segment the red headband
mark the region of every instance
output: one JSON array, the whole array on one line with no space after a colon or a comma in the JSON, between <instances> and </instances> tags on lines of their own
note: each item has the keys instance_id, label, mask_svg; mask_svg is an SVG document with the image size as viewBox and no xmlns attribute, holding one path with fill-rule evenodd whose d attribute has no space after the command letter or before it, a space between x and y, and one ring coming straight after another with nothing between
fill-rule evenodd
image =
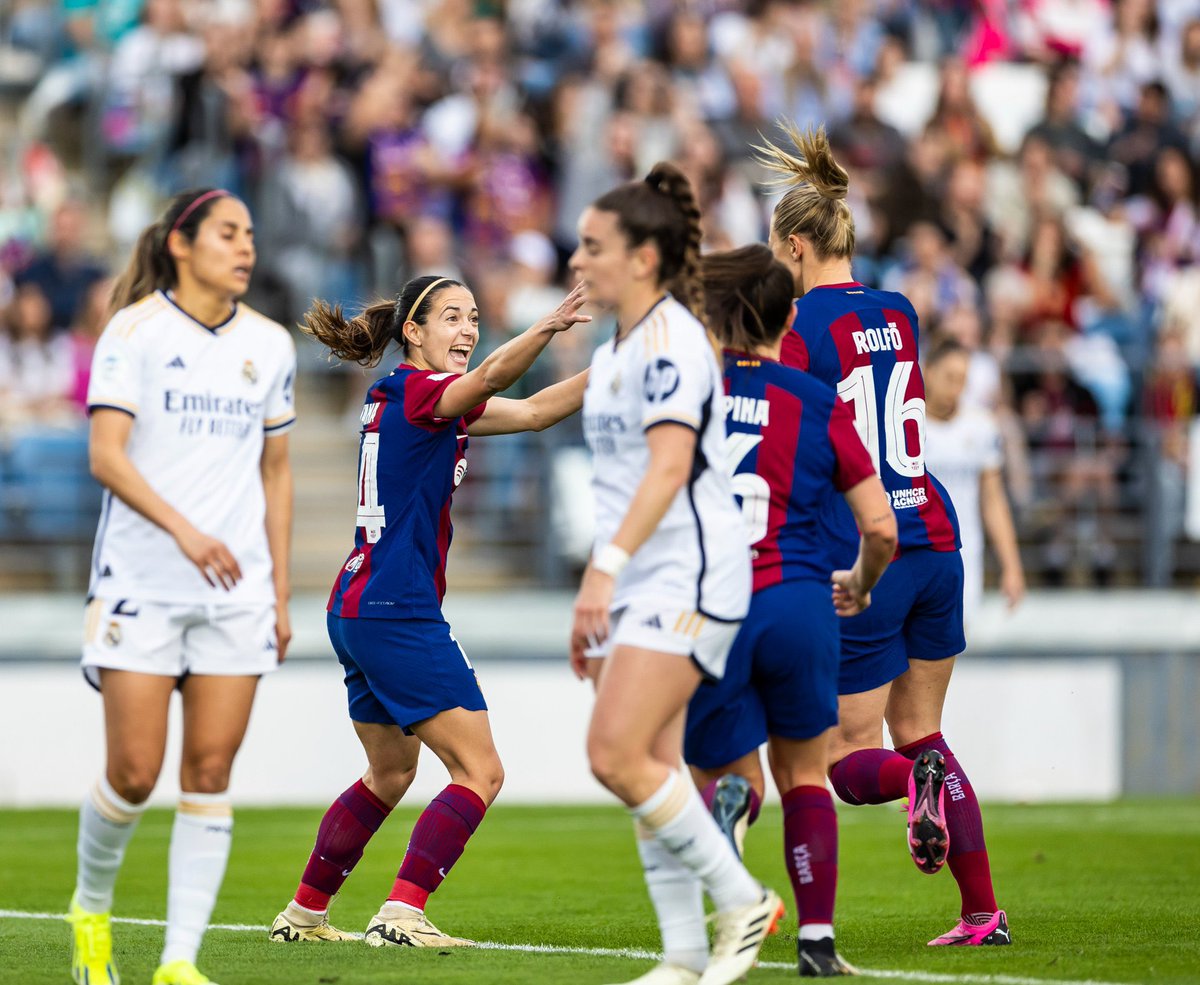
<instances>
[{"instance_id":1,"label":"red headband","mask_svg":"<svg viewBox=\"0 0 1200 985\"><path fill-rule=\"evenodd\" d=\"M201 205L205 202L217 197L227 196L232 197L230 193L223 189L215 189L201 194L186 207L175 221L170 232L178 231L190 215Z\"/></svg>"}]
</instances>

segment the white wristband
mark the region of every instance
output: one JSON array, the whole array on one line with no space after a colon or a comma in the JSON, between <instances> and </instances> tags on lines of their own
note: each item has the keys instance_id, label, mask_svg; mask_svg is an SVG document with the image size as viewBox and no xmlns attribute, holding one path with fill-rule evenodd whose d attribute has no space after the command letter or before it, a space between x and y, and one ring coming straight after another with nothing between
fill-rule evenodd
<instances>
[{"instance_id":1,"label":"white wristband","mask_svg":"<svg viewBox=\"0 0 1200 985\"><path fill-rule=\"evenodd\" d=\"M617 579L630 560L630 554L615 544L610 542L602 546L595 551L592 558L592 568L597 571L608 575L614 579Z\"/></svg>"}]
</instances>

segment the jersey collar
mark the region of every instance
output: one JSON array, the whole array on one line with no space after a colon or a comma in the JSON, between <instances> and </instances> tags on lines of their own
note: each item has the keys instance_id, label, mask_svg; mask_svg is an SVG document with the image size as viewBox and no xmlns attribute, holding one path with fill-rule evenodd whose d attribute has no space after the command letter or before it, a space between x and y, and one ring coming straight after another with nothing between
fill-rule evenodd
<instances>
[{"instance_id":1,"label":"jersey collar","mask_svg":"<svg viewBox=\"0 0 1200 985\"><path fill-rule=\"evenodd\" d=\"M672 298L672 294L668 291L663 294L630 328L625 337L627 339L631 333L651 316L657 308ZM613 345L613 351L617 349L620 339L620 325L618 324L617 332L614 334Z\"/></svg>"},{"instance_id":2,"label":"jersey collar","mask_svg":"<svg viewBox=\"0 0 1200 985\"><path fill-rule=\"evenodd\" d=\"M160 289L159 293L170 305L196 325L210 334L215 335L220 334L229 327L239 313L240 309L239 303L235 301L228 317L217 325L211 326L200 321L179 306L172 295L168 291Z\"/></svg>"}]
</instances>

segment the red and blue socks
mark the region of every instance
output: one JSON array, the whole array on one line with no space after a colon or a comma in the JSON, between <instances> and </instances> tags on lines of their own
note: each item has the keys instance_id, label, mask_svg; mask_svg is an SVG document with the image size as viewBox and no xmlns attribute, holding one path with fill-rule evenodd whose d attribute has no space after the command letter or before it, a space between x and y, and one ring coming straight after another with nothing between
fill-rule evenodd
<instances>
[{"instance_id":1,"label":"red and blue socks","mask_svg":"<svg viewBox=\"0 0 1200 985\"><path fill-rule=\"evenodd\" d=\"M331 897L337 893L350 873L361 859L366 846L391 811L360 779L342 794L329 808L321 821L315 845L295 895L295 902L306 909L319 913L327 911Z\"/></svg>"},{"instance_id":2,"label":"red and blue socks","mask_svg":"<svg viewBox=\"0 0 1200 985\"><path fill-rule=\"evenodd\" d=\"M797 907L801 941L833 938L832 926L837 882L838 858L838 838L837 817L831 794L822 786L799 786L783 794L785 864L791 881Z\"/></svg>"},{"instance_id":3,"label":"red and blue socks","mask_svg":"<svg viewBox=\"0 0 1200 985\"><path fill-rule=\"evenodd\" d=\"M939 751L944 756L946 773L944 791L945 816L950 835L950 846L947 863L958 885L962 899L962 917L967 918L983 914L992 915L997 909L979 804L969 780L939 731L897 749L912 761L928 748Z\"/></svg>"},{"instance_id":4,"label":"red and blue socks","mask_svg":"<svg viewBox=\"0 0 1200 985\"><path fill-rule=\"evenodd\" d=\"M464 851L467 842L479 826L488 807L474 791L462 785L451 784L438 794L423 812L414 827L405 856L388 900L400 902L416 910L423 910L429 895L437 889Z\"/></svg>"}]
</instances>

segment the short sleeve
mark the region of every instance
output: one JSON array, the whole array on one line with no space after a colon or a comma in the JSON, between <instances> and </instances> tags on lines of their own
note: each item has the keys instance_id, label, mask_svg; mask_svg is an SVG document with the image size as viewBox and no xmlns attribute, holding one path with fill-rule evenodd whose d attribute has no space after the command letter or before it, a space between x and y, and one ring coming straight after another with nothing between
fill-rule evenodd
<instances>
[{"instance_id":1,"label":"short sleeve","mask_svg":"<svg viewBox=\"0 0 1200 985\"><path fill-rule=\"evenodd\" d=\"M783 365L801 370L808 371L810 366L810 358L807 344L799 332L789 328L783 335L780 360Z\"/></svg>"},{"instance_id":2,"label":"short sleeve","mask_svg":"<svg viewBox=\"0 0 1200 985\"><path fill-rule=\"evenodd\" d=\"M834 401L829 423L829 438L834 451L835 461L834 485L839 492L844 492L866 479L876 474L873 462L854 425L852 414L844 401L839 398Z\"/></svg>"},{"instance_id":3,"label":"short sleeve","mask_svg":"<svg viewBox=\"0 0 1200 985\"><path fill-rule=\"evenodd\" d=\"M470 410L463 416L463 422L464 428L469 426L474 423L482 417L486 410L487 405L486 401Z\"/></svg>"},{"instance_id":4,"label":"short sleeve","mask_svg":"<svg viewBox=\"0 0 1200 985\"><path fill-rule=\"evenodd\" d=\"M292 428L296 420L294 392L296 369L296 355L294 343L288 335L286 352L266 397L264 412L264 431L267 436L275 436L283 434Z\"/></svg>"},{"instance_id":5,"label":"short sleeve","mask_svg":"<svg viewBox=\"0 0 1200 985\"><path fill-rule=\"evenodd\" d=\"M115 409L136 417L139 412L143 386L143 354L140 340L145 336L130 331L126 323L113 319L103 332L94 352L87 396L88 413L98 409Z\"/></svg>"},{"instance_id":6,"label":"short sleeve","mask_svg":"<svg viewBox=\"0 0 1200 985\"><path fill-rule=\"evenodd\" d=\"M434 430L443 429L456 419L437 417L434 412L437 402L448 387L456 380L461 378L459 374L424 371L413 371L408 373L405 383L404 403L406 419L416 426ZM486 401L461 416L467 425L481 417L486 407Z\"/></svg>"},{"instance_id":7,"label":"short sleeve","mask_svg":"<svg viewBox=\"0 0 1200 985\"><path fill-rule=\"evenodd\" d=\"M647 430L662 423L679 423L699 432L702 428L705 410L712 397L714 388L714 354L702 337L692 345L678 344L657 353L652 350L648 352L642 373L641 388L642 429Z\"/></svg>"}]
</instances>

